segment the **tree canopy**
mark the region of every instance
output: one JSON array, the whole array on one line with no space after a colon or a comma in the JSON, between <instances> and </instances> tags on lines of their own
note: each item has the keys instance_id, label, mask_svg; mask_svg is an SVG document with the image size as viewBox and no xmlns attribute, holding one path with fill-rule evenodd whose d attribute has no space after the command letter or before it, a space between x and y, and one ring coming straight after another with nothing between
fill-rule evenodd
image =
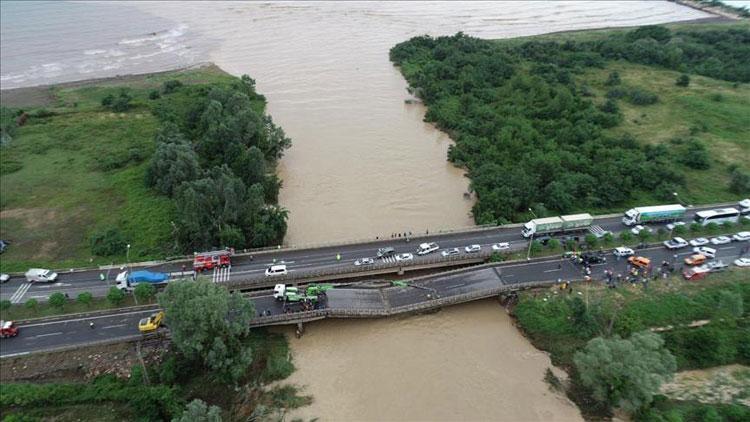
<instances>
[{"instance_id":1,"label":"tree canopy","mask_svg":"<svg viewBox=\"0 0 750 422\"><path fill-rule=\"evenodd\" d=\"M237 293L230 293L226 288L207 281L183 281L169 284L165 290L158 296L159 304L165 310L166 324L170 329L173 343L178 351L188 359L202 363L208 369L220 380L234 382L241 378L252 361L253 356L251 348L246 342L249 332L249 324L254 315L254 311L252 303Z\"/></svg>"},{"instance_id":2,"label":"tree canopy","mask_svg":"<svg viewBox=\"0 0 750 422\"><path fill-rule=\"evenodd\" d=\"M662 383L671 379L676 368L675 358L664 346L664 340L657 334L645 331L635 333L628 339L622 339L618 336L608 339L597 337L589 341L584 349L575 354L574 362L583 384L592 389L594 398L599 401L608 405L617 406L631 413L650 403Z\"/></svg>"}]
</instances>

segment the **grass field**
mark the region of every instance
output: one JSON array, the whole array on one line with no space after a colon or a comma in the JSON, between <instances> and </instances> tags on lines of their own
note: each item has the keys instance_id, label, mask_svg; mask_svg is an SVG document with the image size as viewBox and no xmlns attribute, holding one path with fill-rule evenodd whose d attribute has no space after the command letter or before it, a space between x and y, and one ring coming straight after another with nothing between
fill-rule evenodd
<instances>
[{"instance_id":1,"label":"grass field","mask_svg":"<svg viewBox=\"0 0 750 422\"><path fill-rule=\"evenodd\" d=\"M169 199L149 191L144 187L144 176L147 160L154 151L154 135L159 123L151 113L148 94L168 80L177 79L186 84L228 81L233 78L212 65L195 69L94 81L90 84L74 83L42 88L31 88L3 93L3 105L14 107L13 100L23 98L38 98L40 106L26 104L23 108L31 116L9 144L2 146L0 165L0 238L12 242L0 260L0 269L4 272L25 270L32 266L66 268L125 260L126 250L119 256L100 258L90 256L89 236L101 228L117 226L131 245L130 261L163 257L163 250L172 243L171 217L174 209ZM114 113L101 106L101 100L108 94L116 95L126 86L133 97L132 107L125 113Z\"/></svg>"}]
</instances>

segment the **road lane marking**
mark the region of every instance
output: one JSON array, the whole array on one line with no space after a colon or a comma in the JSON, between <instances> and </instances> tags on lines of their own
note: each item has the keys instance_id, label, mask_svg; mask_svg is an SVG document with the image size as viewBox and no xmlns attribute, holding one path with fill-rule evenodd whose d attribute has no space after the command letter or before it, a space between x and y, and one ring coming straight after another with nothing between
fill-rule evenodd
<instances>
[{"instance_id":1,"label":"road lane marking","mask_svg":"<svg viewBox=\"0 0 750 422\"><path fill-rule=\"evenodd\" d=\"M106 329L113 328L123 327L129 324L118 324L116 325L111 325L102 327L102 329Z\"/></svg>"},{"instance_id":2,"label":"road lane marking","mask_svg":"<svg viewBox=\"0 0 750 422\"><path fill-rule=\"evenodd\" d=\"M19 287L17 291L11 296L11 303L20 303L21 300L28 290L29 290L32 285L31 283L25 283L20 286Z\"/></svg>"},{"instance_id":3,"label":"road lane marking","mask_svg":"<svg viewBox=\"0 0 750 422\"><path fill-rule=\"evenodd\" d=\"M19 326L27 328L31 327L48 325L73 322L86 321L95 319L108 318L119 316L142 314L153 313L155 309L149 309L149 310L126 312L128 313L122 313L106 315L73 319L62 320L58 321L53 321L33 324L23 325Z\"/></svg>"},{"instance_id":4,"label":"road lane marking","mask_svg":"<svg viewBox=\"0 0 750 422\"><path fill-rule=\"evenodd\" d=\"M54 336L63 334L63 332L57 332L53 333L41 334L34 336L30 337L32 338L36 338L50 336Z\"/></svg>"},{"instance_id":5,"label":"road lane marking","mask_svg":"<svg viewBox=\"0 0 750 422\"><path fill-rule=\"evenodd\" d=\"M548 273L551 272L562 271L561 267L556 269L546 270L542 272Z\"/></svg>"}]
</instances>

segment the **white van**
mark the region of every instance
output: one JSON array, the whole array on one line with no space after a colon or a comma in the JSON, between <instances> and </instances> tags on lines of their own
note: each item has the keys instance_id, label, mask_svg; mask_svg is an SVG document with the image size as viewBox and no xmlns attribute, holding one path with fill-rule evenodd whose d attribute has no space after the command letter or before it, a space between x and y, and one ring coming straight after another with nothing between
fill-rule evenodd
<instances>
[{"instance_id":1,"label":"white van","mask_svg":"<svg viewBox=\"0 0 750 422\"><path fill-rule=\"evenodd\" d=\"M28 282L53 282L58 278L58 274L50 270L46 269L30 269L24 274Z\"/></svg>"},{"instance_id":2,"label":"white van","mask_svg":"<svg viewBox=\"0 0 750 422\"><path fill-rule=\"evenodd\" d=\"M272 265L272 266L268 268L265 272L266 277L267 276L272 276L285 275L288 273L286 265Z\"/></svg>"},{"instance_id":3,"label":"white van","mask_svg":"<svg viewBox=\"0 0 750 422\"><path fill-rule=\"evenodd\" d=\"M420 244L418 249L417 252L418 255L425 255L435 251L439 249L439 247L436 243L432 242L430 243L424 243Z\"/></svg>"},{"instance_id":4,"label":"white van","mask_svg":"<svg viewBox=\"0 0 750 422\"><path fill-rule=\"evenodd\" d=\"M717 251L716 249L708 247L702 246L704 247L696 247L692 249L694 253L703 255L708 258L715 258Z\"/></svg>"}]
</instances>

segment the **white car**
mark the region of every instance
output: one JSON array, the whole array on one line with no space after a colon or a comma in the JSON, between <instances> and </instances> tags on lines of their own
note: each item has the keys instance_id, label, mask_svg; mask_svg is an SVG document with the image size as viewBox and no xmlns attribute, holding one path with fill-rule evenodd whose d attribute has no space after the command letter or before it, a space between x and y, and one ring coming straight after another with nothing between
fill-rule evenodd
<instances>
[{"instance_id":1,"label":"white car","mask_svg":"<svg viewBox=\"0 0 750 422\"><path fill-rule=\"evenodd\" d=\"M0 275L0 283L4 283L8 281L9 281L10 277L8 274L3 273L1 274Z\"/></svg>"},{"instance_id":2,"label":"white car","mask_svg":"<svg viewBox=\"0 0 750 422\"><path fill-rule=\"evenodd\" d=\"M700 237L698 238L696 238L689 241L689 244L692 246L701 246L706 245L711 242L706 238Z\"/></svg>"},{"instance_id":3,"label":"white car","mask_svg":"<svg viewBox=\"0 0 750 422\"><path fill-rule=\"evenodd\" d=\"M740 232L732 236L735 241L745 241L750 240L750 232L744 231L745 232Z\"/></svg>"},{"instance_id":4,"label":"white car","mask_svg":"<svg viewBox=\"0 0 750 422\"><path fill-rule=\"evenodd\" d=\"M629 248L622 246L614 249L613 252L614 255L620 257L626 257L634 255L634 251L630 248Z\"/></svg>"},{"instance_id":5,"label":"white car","mask_svg":"<svg viewBox=\"0 0 750 422\"><path fill-rule=\"evenodd\" d=\"M468 253L473 253L478 252L481 250L481 246L478 244L472 244L474 245L467 246L465 247L465 251Z\"/></svg>"},{"instance_id":6,"label":"white car","mask_svg":"<svg viewBox=\"0 0 750 422\"><path fill-rule=\"evenodd\" d=\"M457 248L453 248L442 251L441 253L443 257L446 257L459 254L460 252L461 251Z\"/></svg>"},{"instance_id":7,"label":"white car","mask_svg":"<svg viewBox=\"0 0 750 422\"><path fill-rule=\"evenodd\" d=\"M641 231L645 230L649 233L652 233L653 231L652 229L646 226L638 225L637 225L631 229L631 233L635 235L638 235Z\"/></svg>"},{"instance_id":8,"label":"white car","mask_svg":"<svg viewBox=\"0 0 750 422\"><path fill-rule=\"evenodd\" d=\"M439 248L438 244L433 242L429 243L424 243L420 244L418 249L417 252L418 255L425 255L438 250Z\"/></svg>"},{"instance_id":9,"label":"white car","mask_svg":"<svg viewBox=\"0 0 750 422\"><path fill-rule=\"evenodd\" d=\"M402 254L397 254L395 257L396 261L402 262L403 261L409 261L414 259L414 258L413 254L409 253L400 253Z\"/></svg>"},{"instance_id":10,"label":"white car","mask_svg":"<svg viewBox=\"0 0 750 422\"><path fill-rule=\"evenodd\" d=\"M685 247L689 245L687 241L680 237L675 237L675 238L663 242L666 248L671 249L679 249Z\"/></svg>"},{"instance_id":11,"label":"white car","mask_svg":"<svg viewBox=\"0 0 750 422\"><path fill-rule=\"evenodd\" d=\"M510 248L510 244L507 242L503 242L499 243L496 243L492 245L492 249L493 251L497 251L506 250Z\"/></svg>"},{"instance_id":12,"label":"white car","mask_svg":"<svg viewBox=\"0 0 750 422\"><path fill-rule=\"evenodd\" d=\"M676 227L686 226L686 223L684 222L675 222L666 225L667 230L673 231Z\"/></svg>"},{"instance_id":13,"label":"white car","mask_svg":"<svg viewBox=\"0 0 750 422\"><path fill-rule=\"evenodd\" d=\"M741 208L750 208L750 198L746 199L745 199L738 202L738 204L740 207Z\"/></svg>"},{"instance_id":14,"label":"white car","mask_svg":"<svg viewBox=\"0 0 750 422\"><path fill-rule=\"evenodd\" d=\"M717 245L726 244L731 242L731 238L730 238L726 236L720 236L710 239L710 242L715 245Z\"/></svg>"},{"instance_id":15,"label":"white car","mask_svg":"<svg viewBox=\"0 0 750 422\"><path fill-rule=\"evenodd\" d=\"M272 265L265 271L265 275L268 276L276 276L285 275L288 273L286 265Z\"/></svg>"},{"instance_id":16,"label":"white car","mask_svg":"<svg viewBox=\"0 0 750 422\"><path fill-rule=\"evenodd\" d=\"M701 247L694 247L692 251L696 254L700 254L705 256L708 258L715 258L717 252L716 249L715 249L708 247L703 246Z\"/></svg>"},{"instance_id":17,"label":"white car","mask_svg":"<svg viewBox=\"0 0 750 422\"><path fill-rule=\"evenodd\" d=\"M372 258L359 258L361 259L357 259L354 263L355 266L370 265L374 264L375 262L376 261Z\"/></svg>"},{"instance_id":18,"label":"white car","mask_svg":"<svg viewBox=\"0 0 750 422\"><path fill-rule=\"evenodd\" d=\"M750 258L740 258L736 260L735 259L734 263L736 266L743 267L750 267Z\"/></svg>"}]
</instances>

